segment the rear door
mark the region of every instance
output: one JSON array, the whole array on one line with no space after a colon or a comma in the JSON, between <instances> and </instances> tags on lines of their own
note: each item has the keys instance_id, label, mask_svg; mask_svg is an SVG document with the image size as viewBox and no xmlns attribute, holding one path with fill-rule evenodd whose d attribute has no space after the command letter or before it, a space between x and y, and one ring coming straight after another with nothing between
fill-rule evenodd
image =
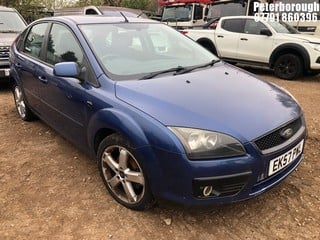
<instances>
[{"instance_id":1,"label":"rear door","mask_svg":"<svg viewBox=\"0 0 320 240\"><path fill-rule=\"evenodd\" d=\"M216 30L216 34L215 39L217 46L218 55L223 58L227 58L236 59L238 58L237 54L240 36L240 33L242 33L244 28L245 20L246 19L224 19L220 24Z\"/></svg>"},{"instance_id":2,"label":"rear door","mask_svg":"<svg viewBox=\"0 0 320 240\"><path fill-rule=\"evenodd\" d=\"M39 115L42 111L43 106L41 102L41 96L44 89L46 85L38 75L39 71L39 64L42 60L41 59L43 52L43 46L45 42L45 36L48 29L49 24L45 22L37 24L32 27L27 34L24 42L19 50L19 54L17 57L15 64L20 76L23 81L22 83L26 98L29 104Z\"/></svg>"}]
</instances>

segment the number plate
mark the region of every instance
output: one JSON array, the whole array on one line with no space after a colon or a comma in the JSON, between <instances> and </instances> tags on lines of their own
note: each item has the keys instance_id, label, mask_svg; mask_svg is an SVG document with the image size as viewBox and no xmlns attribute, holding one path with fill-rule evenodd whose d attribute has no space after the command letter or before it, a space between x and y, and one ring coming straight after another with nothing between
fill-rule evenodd
<instances>
[{"instance_id":1,"label":"number plate","mask_svg":"<svg viewBox=\"0 0 320 240\"><path fill-rule=\"evenodd\" d=\"M274 174L287 166L297 158L302 153L304 142L304 140L303 140L293 148L287 152L276 158L271 160L269 164L268 175L269 176L273 175Z\"/></svg>"}]
</instances>

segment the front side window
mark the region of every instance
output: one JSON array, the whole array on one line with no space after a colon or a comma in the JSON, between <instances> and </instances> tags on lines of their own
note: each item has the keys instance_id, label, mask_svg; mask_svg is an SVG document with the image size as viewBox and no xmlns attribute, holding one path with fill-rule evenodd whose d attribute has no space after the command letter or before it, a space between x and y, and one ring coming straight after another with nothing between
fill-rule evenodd
<instances>
[{"instance_id":1,"label":"front side window","mask_svg":"<svg viewBox=\"0 0 320 240\"><path fill-rule=\"evenodd\" d=\"M246 20L246 22L244 28L244 33L251 34L260 35L260 33L262 29L266 29L267 28L263 23L255 21L251 19L250 20Z\"/></svg>"},{"instance_id":2,"label":"front side window","mask_svg":"<svg viewBox=\"0 0 320 240\"><path fill-rule=\"evenodd\" d=\"M39 58L40 58L42 46L43 46L45 34L48 24L49 23L39 23L41 24L34 25L29 32L26 38L23 50L23 52L34 57Z\"/></svg>"},{"instance_id":3,"label":"front side window","mask_svg":"<svg viewBox=\"0 0 320 240\"><path fill-rule=\"evenodd\" d=\"M243 33L244 29L244 27L246 20L244 19L228 19L223 21L221 27L225 30L232 32Z\"/></svg>"},{"instance_id":4,"label":"front side window","mask_svg":"<svg viewBox=\"0 0 320 240\"><path fill-rule=\"evenodd\" d=\"M50 32L47 47L46 62L53 65L60 62L77 62L81 66L83 59L83 54L81 49L77 41L74 36L69 29L62 25L58 24L53 24L52 28Z\"/></svg>"}]
</instances>

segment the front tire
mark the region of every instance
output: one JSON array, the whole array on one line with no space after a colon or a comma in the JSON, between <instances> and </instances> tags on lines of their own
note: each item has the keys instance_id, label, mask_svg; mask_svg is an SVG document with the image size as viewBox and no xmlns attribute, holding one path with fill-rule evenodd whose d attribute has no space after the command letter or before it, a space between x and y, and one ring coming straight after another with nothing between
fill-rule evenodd
<instances>
[{"instance_id":1,"label":"front tire","mask_svg":"<svg viewBox=\"0 0 320 240\"><path fill-rule=\"evenodd\" d=\"M147 177L138 157L134 150L131 146L130 143L119 134L112 134L104 139L99 146L98 153L98 164L100 175L108 191L115 200L127 208L140 211L152 207L154 203L154 198L150 189Z\"/></svg>"},{"instance_id":2,"label":"front tire","mask_svg":"<svg viewBox=\"0 0 320 240\"><path fill-rule=\"evenodd\" d=\"M297 55L291 54L284 54L280 56L279 56L277 60L275 62L274 67L275 75L280 78L283 79L288 80L292 80L300 76L302 72L302 64L301 60Z\"/></svg>"},{"instance_id":3,"label":"front tire","mask_svg":"<svg viewBox=\"0 0 320 240\"><path fill-rule=\"evenodd\" d=\"M22 90L18 84L14 82L13 87L13 92L16 109L20 118L25 121L30 121L34 119L35 117L25 101L25 98Z\"/></svg>"}]
</instances>

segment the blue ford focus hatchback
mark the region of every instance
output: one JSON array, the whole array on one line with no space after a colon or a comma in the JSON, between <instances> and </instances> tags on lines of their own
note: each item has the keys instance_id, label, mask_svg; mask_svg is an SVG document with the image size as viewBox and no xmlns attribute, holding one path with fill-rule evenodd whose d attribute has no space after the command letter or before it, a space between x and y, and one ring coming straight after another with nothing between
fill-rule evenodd
<instances>
[{"instance_id":1,"label":"blue ford focus hatchback","mask_svg":"<svg viewBox=\"0 0 320 240\"><path fill-rule=\"evenodd\" d=\"M11 71L15 81L13 91L17 112L23 120L28 121L37 116L97 161L101 177L108 191L116 201L131 209L142 210L152 206L156 199L162 198L188 205L206 205L239 201L259 195L278 184L298 166L302 158L306 134L306 126L301 108L289 93L242 70L226 64L194 42L170 27L150 20L135 18L117 17L65 16L38 20L28 26L11 47Z\"/></svg>"}]
</instances>

